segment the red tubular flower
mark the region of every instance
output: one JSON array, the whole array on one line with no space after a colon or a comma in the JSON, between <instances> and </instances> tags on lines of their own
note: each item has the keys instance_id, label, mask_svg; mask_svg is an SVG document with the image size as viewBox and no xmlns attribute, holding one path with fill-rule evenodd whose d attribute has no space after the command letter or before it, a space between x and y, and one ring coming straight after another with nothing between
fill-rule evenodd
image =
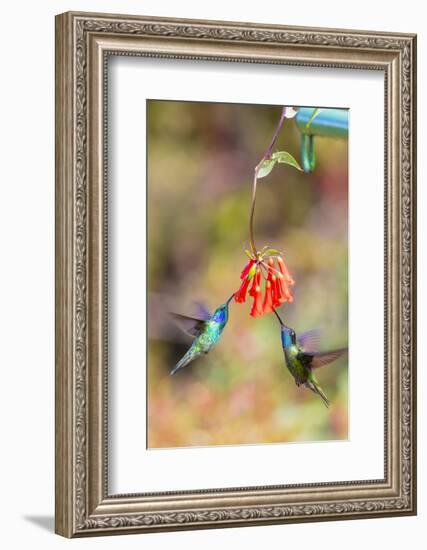
<instances>
[{"instance_id":1,"label":"red tubular flower","mask_svg":"<svg viewBox=\"0 0 427 550\"><path fill-rule=\"evenodd\" d=\"M251 310L250 315L254 317L258 317L263 315L262 295L261 288L258 284L254 289L253 292L254 301ZM252 289L254 286L254 284L251 290L252 293Z\"/></svg>"},{"instance_id":2,"label":"red tubular flower","mask_svg":"<svg viewBox=\"0 0 427 550\"><path fill-rule=\"evenodd\" d=\"M265 288L265 295L263 305L263 314L269 313L273 312L273 303L272 288L271 281L267 280Z\"/></svg>"},{"instance_id":3,"label":"red tubular flower","mask_svg":"<svg viewBox=\"0 0 427 550\"><path fill-rule=\"evenodd\" d=\"M254 265L256 263L254 259L250 259L242 271L240 277L242 281L241 285L237 292L235 293L234 298L237 303L242 303L246 301L246 296L248 287L251 280L251 273L252 269L251 269ZM255 274L254 281L257 274L256 272ZM259 272L258 277L259 279Z\"/></svg>"},{"instance_id":4,"label":"red tubular flower","mask_svg":"<svg viewBox=\"0 0 427 550\"><path fill-rule=\"evenodd\" d=\"M289 286L294 284L294 282L288 271L283 259L279 256L277 259L277 263L280 271L274 268L274 262L272 258L269 259L269 272L275 271L273 276L274 280L274 289L275 303L279 305L284 302L292 303L293 299L292 295L290 291Z\"/></svg>"},{"instance_id":5,"label":"red tubular flower","mask_svg":"<svg viewBox=\"0 0 427 550\"><path fill-rule=\"evenodd\" d=\"M290 275L286 265L282 257L278 255L277 260L278 266L281 273L285 279L286 283L289 285L293 285L294 281Z\"/></svg>"},{"instance_id":6,"label":"red tubular flower","mask_svg":"<svg viewBox=\"0 0 427 550\"><path fill-rule=\"evenodd\" d=\"M271 258L269 258L268 263L268 279L271 283L272 279L272 277L276 271L274 267L274 260Z\"/></svg>"},{"instance_id":7,"label":"red tubular flower","mask_svg":"<svg viewBox=\"0 0 427 550\"><path fill-rule=\"evenodd\" d=\"M257 288L260 288L261 276L260 270L261 269L257 268L254 276L253 277L253 283L250 290L249 291L249 295L253 297L255 297L256 296Z\"/></svg>"},{"instance_id":8,"label":"red tubular flower","mask_svg":"<svg viewBox=\"0 0 427 550\"><path fill-rule=\"evenodd\" d=\"M275 274L272 277L273 300L273 305L275 308L280 306L285 300L285 298L282 293L282 287L278 278Z\"/></svg>"},{"instance_id":9,"label":"red tubular flower","mask_svg":"<svg viewBox=\"0 0 427 550\"><path fill-rule=\"evenodd\" d=\"M237 303L241 303L245 302L246 298L247 291L250 281L250 279L246 277L241 284L241 285L237 292L235 293L234 298Z\"/></svg>"},{"instance_id":10,"label":"red tubular flower","mask_svg":"<svg viewBox=\"0 0 427 550\"><path fill-rule=\"evenodd\" d=\"M256 263L254 259L250 259L249 261L244 268L241 273L240 278L243 279L247 278L250 270L252 266Z\"/></svg>"},{"instance_id":11,"label":"red tubular flower","mask_svg":"<svg viewBox=\"0 0 427 550\"><path fill-rule=\"evenodd\" d=\"M267 257L263 256L264 252L262 251L251 257L241 273L240 277L242 280L240 287L234 296L236 302L241 303L245 302L251 280L252 282L249 291L249 295L254 299L250 314L251 316L256 317L273 312L274 308L278 307L285 302L291 303L293 298L289 287L295 283L290 274L283 259L278 253L268 257L268 250L266 253ZM266 281L264 287L264 297L261 283L261 273Z\"/></svg>"},{"instance_id":12,"label":"red tubular flower","mask_svg":"<svg viewBox=\"0 0 427 550\"><path fill-rule=\"evenodd\" d=\"M284 300L283 301L291 302L293 299L291 294L287 283L284 277L280 272L277 276L278 285L280 288L280 293Z\"/></svg>"}]
</instances>

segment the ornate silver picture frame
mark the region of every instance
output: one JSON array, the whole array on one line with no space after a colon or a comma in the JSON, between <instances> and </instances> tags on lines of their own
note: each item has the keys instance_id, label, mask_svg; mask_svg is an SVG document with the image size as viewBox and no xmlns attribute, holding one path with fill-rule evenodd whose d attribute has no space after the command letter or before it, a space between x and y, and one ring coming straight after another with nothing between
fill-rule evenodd
<instances>
[{"instance_id":1,"label":"ornate silver picture frame","mask_svg":"<svg viewBox=\"0 0 427 550\"><path fill-rule=\"evenodd\" d=\"M68 537L129 533L409 515L416 514L416 125L416 36L408 34L323 29L69 12L56 17L56 511L56 533ZM241 63L327 67L381 71L384 75L385 256L384 275L385 286L384 443L384 478L355 481L262 486L117 495L108 492L108 436L106 290L107 249L106 245L107 111L107 61L110 56L133 56Z\"/></svg>"}]
</instances>

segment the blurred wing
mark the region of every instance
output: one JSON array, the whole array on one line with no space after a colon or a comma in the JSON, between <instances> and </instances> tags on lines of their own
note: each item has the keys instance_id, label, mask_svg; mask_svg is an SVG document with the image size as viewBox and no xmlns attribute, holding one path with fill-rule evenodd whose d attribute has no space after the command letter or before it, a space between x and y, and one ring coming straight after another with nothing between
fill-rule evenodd
<instances>
[{"instance_id":1,"label":"blurred wing","mask_svg":"<svg viewBox=\"0 0 427 550\"><path fill-rule=\"evenodd\" d=\"M321 367L331 363L336 360L348 351L348 347L336 350L327 352L313 352L307 355L313 358L310 365L313 369Z\"/></svg>"},{"instance_id":2,"label":"blurred wing","mask_svg":"<svg viewBox=\"0 0 427 550\"><path fill-rule=\"evenodd\" d=\"M174 297L164 293L149 293L147 297L148 301L147 313L148 329L148 338L153 341L170 342L188 345L189 341L189 335L184 332L170 315L171 311L179 310Z\"/></svg>"},{"instance_id":3,"label":"blurred wing","mask_svg":"<svg viewBox=\"0 0 427 550\"><path fill-rule=\"evenodd\" d=\"M172 316L181 330L190 336L194 338L198 336L203 330L205 326L206 319L202 319L175 313L171 313Z\"/></svg>"},{"instance_id":4,"label":"blurred wing","mask_svg":"<svg viewBox=\"0 0 427 550\"><path fill-rule=\"evenodd\" d=\"M321 338L321 333L319 329L315 329L308 331L301 334L297 337L298 342L305 352L315 352L319 347L320 342Z\"/></svg>"},{"instance_id":5,"label":"blurred wing","mask_svg":"<svg viewBox=\"0 0 427 550\"><path fill-rule=\"evenodd\" d=\"M194 302L194 304L196 308L196 318L202 320L209 320L212 316L212 315L206 306L203 302Z\"/></svg>"}]
</instances>

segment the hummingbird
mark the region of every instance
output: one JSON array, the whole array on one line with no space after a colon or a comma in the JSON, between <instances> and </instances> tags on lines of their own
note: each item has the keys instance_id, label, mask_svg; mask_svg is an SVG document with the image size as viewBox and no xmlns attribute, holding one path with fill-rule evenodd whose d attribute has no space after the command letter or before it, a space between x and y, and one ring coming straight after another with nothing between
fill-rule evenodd
<instances>
[{"instance_id":1,"label":"hummingbird","mask_svg":"<svg viewBox=\"0 0 427 550\"><path fill-rule=\"evenodd\" d=\"M228 320L228 309L230 301L234 298L234 292L227 301L221 305L211 314L205 308L200 307L199 317L191 317L179 314L173 314L176 319L184 323L189 324L189 328L184 331L194 338L192 345L181 359L175 366L170 374L173 375L180 369L186 366L191 362L202 355L207 353L217 344L226 325Z\"/></svg>"},{"instance_id":2,"label":"hummingbird","mask_svg":"<svg viewBox=\"0 0 427 550\"><path fill-rule=\"evenodd\" d=\"M348 347L325 352L319 352L311 350L312 344L315 338L316 331L311 331L301 334L298 339L295 332L292 328L285 325L275 309L273 309L281 325L281 339L286 365L288 369L294 378L297 386L303 384L312 391L319 395L326 407L329 407L330 403L314 374L313 370L331 363L348 351Z\"/></svg>"}]
</instances>

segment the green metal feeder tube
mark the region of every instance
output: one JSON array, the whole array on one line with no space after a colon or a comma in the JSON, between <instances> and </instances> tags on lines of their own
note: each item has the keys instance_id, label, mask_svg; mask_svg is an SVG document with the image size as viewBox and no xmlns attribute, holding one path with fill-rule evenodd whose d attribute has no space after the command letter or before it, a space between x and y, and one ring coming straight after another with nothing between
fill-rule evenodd
<instances>
[{"instance_id":1,"label":"green metal feeder tube","mask_svg":"<svg viewBox=\"0 0 427 550\"><path fill-rule=\"evenodd\" d=\"M302 167L305 172L313 172L315 165L314 136L318 136L338 138L346 138L348 135L348 109L327 109L329 108L320 109L318 113L315 113L317 109L313 108L300 108L295 117L296 124L301 133L301 161Z\"/></svg>"}]
</instances>

